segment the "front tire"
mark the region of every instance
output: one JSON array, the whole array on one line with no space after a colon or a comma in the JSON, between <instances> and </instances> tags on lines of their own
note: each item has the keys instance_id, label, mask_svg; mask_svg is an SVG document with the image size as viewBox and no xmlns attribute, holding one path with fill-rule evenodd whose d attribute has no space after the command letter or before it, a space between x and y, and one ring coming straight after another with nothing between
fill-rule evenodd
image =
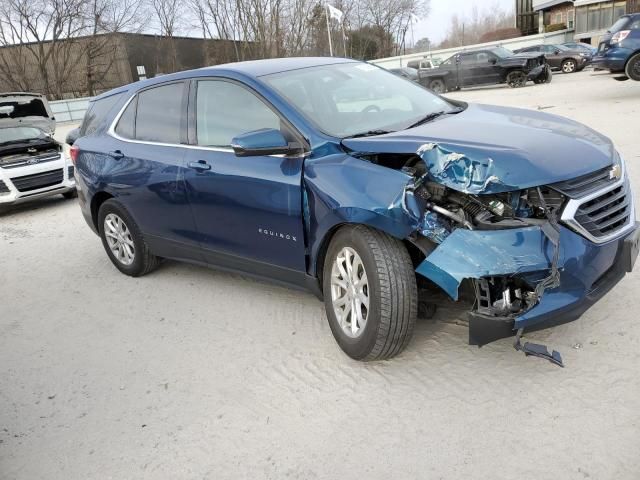
<instances>
[{"instance_id":1,"label":"front tire","mask_svg":"<svg viewBox=\"0 0 640 480\"><path fill-rule=\"evenodd\" d=\"M520 70L514 70L507 75L506 80L507 85L511 88L520 88L525 86L527 81L527 75L524 71Z\"/></svg>"},{"instance_id":2,"label":"front tire","mask_svg":"<svg viewBox=\"0 0 640 480\"><path fill-rule=\"evenodd\" d=\"M150 253L139 228L124 206L115 199L109 199L101 205L98 214L98 226L101 239L106 252L112 262L122 273L134 277L145 275L157 267L161 259Z\"/></svg>"},{"instance_id":3,"label":"front tire","mask_svg":"<svg viewBox=\"0 0 640 480\"><path fill-rule=\"evenodd\" d=\"M633 80L640 81L640 53L637 53L631 57L627 63L625 70L626 75Z\"/></svg>"},{"instance_id":4,"label":"front tire","mask_svg":"<svg viewBox=\"0 0 640 480\"><path fill-rule=\"evenodd\" d=\"M77 198L77 191L78 190L75 189L62 193L62 195L65 199L69 200Z\"/></svg>"},{"instance_id":5,"label":"front tire","mask_svg":"<svg viewBox=\"0 0 640 480\"><path fill-rule=\"evenodd\" d=\"M411 339L417 315L417 290L415 274L409 254L402 242L376 230L363 226L345 226L338 231L333 238L326 254L323 271L323 287L325 307L330 327L337 342L344 352L352 358L367 361L391 358L401 352Z\"/></svg>"}]
</instances>

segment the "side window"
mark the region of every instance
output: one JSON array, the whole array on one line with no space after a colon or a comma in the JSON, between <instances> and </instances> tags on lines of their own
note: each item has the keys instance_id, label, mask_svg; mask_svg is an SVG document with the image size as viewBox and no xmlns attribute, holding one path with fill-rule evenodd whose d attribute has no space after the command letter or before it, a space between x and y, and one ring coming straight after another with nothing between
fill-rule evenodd
<instances>
[{"instance_id":1,"label":"side window","mask_svg":"<svg viewBox=\"0 0 640 480\"><path fill-rule=\"evenodd\" d=\"M131 139L135 139L135 121L137 102L137 94L127 106L125 110L121 116L115 129L115 132L119 135L125 138Z\"/></svg>"},{"instance_id":2,"label":"side window","mask_svg":"<svg viewBox=\"0 0 640 480\"><path fill-rule=\"evenodd\" d=\"M174 83L156 87L140 92L137 97L137 104L134 129L136 140L175 144L180 144L180 130L182 111L182 99L184 87L184 83Z\"/></svg>"},{"instance_id":3,"label":"side window","mask_svg":"<svg viewBox=\"0 0 640 480\"><path fill-rule=\"evenodd\" d=\"M80 132L80 136L91 135L96 131L100 124L100 123L120 99L124 93L119 93L92 102L84 117Z\"/></svg>"},{"instance_id":4,"label":"side window","mask_svg":"<svg viewBox=\"0 0 640 480\"><path fill-rule=\"evenodd\" d=\"M247 89L237 84L226 81L216 80L202 80L197 82L196 103L196 122L197 144L204 146L230 146L232 138L244 133L265 128L280 129L280 119L261 99Z\"/></svg>"},{"instance_id":5,"label":"side window","mask_svg":"<svg viewBox=\"0 0 640 480\"><path fill-rule=\"evenodd\" d=\"M484 52L478 52L476 58L478 63L488 63L489 59L490 58L488 53Z\"/></svg>"},{"instance_id":6,"label":"side window","mask_svg":"<svg viewBox=\"0 0 640 480\"><path fill-rule=\"evenodd\" d=\"M640 19L637 19L639 20L635 20L630 26L629 29L634 30L640 29Z\"/></svg>"},{"instance_id":7,"label":"side window","mask_svg":"<svg viewBox=\"0 0 640 480\"><path fill-rule=\"evenodd\" d=\"M460 60L461 64L466 65L470 64L475 63L476 54L461 54L460 56Z\"/></svg>"}]
</instances>

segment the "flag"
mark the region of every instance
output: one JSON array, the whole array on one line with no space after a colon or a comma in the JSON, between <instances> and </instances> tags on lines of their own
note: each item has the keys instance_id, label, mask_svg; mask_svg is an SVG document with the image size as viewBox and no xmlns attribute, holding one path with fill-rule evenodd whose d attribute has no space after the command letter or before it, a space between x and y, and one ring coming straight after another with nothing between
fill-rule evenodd
<instances>
[{"instance_id":1,"label":"flag","mask_svg":"<svg viewBox=\"0 0 640 480\"><path fill-rule=\"evenodd\" d=\"M339 22L341 22L343 17L343 12L340 10L327 3L327 7L329 11L329 16L331 19L335 19Z\"/></svg>"}]
</instances>

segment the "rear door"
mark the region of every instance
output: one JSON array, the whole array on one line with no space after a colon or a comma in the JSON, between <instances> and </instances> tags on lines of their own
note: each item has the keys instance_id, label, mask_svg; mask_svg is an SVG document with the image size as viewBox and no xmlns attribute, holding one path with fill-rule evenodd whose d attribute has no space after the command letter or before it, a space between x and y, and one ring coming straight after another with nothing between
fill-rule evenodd
<instances>
[{"instance_id":1,"label":"rear door","mask_svg":"<svg viewBox=\"0 0 640 480\"><path fill-rule=\"evenodd\" d=\"M186 128L187 82L179 81L159 85L142 90L130 99L116 121L110 136L109 144L103 146L102 150L110 160L103 173L109 186L134 217L155 253L161 256L201 259L194 221L186 193L184 164L185 158Z\"/></svg>"},{"instance_id":2,"label":"rear door","mask_svg":"<svg viewBox=\"0 0 640 480\"><path fill-rule=\"evenodd\" d=\"M193 80L189 106L190 138L192 145L187 154L188 170L186 180L191 205L204 254L210 263L270 276L299 274L306 271L304 229L301 188L303 159L278 156L237 157L231 147L231 139L241 134L265 128L280 129L287 139L300 141L290 125L257 92L238 82L221 78Z\"/></svg>"}]
</instances>

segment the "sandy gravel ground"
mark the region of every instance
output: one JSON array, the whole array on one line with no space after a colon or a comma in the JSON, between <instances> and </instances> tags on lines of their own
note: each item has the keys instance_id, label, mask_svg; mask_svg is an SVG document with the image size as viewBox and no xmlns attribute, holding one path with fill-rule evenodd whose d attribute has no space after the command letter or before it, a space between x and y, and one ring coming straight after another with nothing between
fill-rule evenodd
<instances>
[{"instance_id":1,"label":"sandy gravel ground","mask_svg":"<svg viewBox=\"0 0 640 480\"><path fill-rule=\"evenodd\" d=\"M134 279L122 275L110 264L98 238L86 226L75 201L51 198L0 213L0 479L283 479L601 479L640 479L640 273L635 272L577 322L528 336L559 350L565 359L566 369L514 352L508 339L480 349L466 345L467 329L455 322L461 313L442 308L434 320L421 320L408 350L391 361L369 364L355 363L342 354L332 337L320 302L311 296L225 273L170 262L146 278ZM625 156L636 190L640 189L640 85L585 73L555 76L552 84L515 90L499 88L459 92L451 96L470 101L536 108L577 119L611 136Z\"/></svg>"}]
</instances>

